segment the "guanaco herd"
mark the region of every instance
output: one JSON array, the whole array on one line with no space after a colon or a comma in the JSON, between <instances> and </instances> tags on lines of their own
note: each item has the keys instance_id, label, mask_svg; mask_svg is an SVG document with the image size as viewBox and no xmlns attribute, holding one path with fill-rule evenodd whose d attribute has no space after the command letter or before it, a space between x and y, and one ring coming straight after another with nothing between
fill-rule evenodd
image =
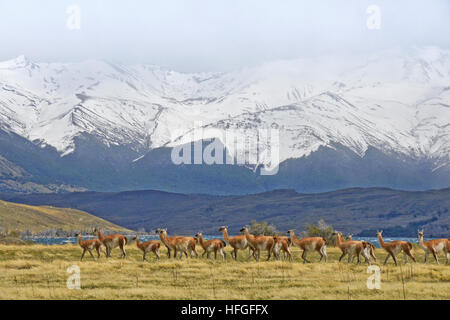
<instances>
[{"instance_id":1,"label":"guanaco herd","mask_svg":"<svg viewBox=\"0 0 450 320\"><path fill-rule=\"evenodd\" d=\"M319 262L328 260L326 249L327 239L320 237L307 237L300 239L296 236L294 230L287 230L287 236L268 236L251 234L247 226L240 229L241 235L230 237L228 233L228 227L223 226L218 229L223 235L223 239L215 239L205 240L200 232L193 237L177 236L168 236L166 229L157 229L161 241L155 240L141 242L137 236L130 240L136 242L136 246L143 251L143 260L146 260L146 254L152 252L159 261L161 242L166 248L168 257L183 259L183 255L187 257L198 257L195 245L199 245L203 249L202 258L206 253L208 260L213 252L216 260L219 253L223 260L227 258L224 249L228 244L232 249L231 253L232 259L237 260L239 250L248 250L247 262L253 257L258 262L260 258L261 251L267 251L267 262L273 255L276 260L281 260L281 251L285 260L293 261L291 246L299 247L303 251L301 256L304 263L308 262L307 253L316 251L320 257ZM130 242L126 236L118 234L103 235L100 229L96 227L97 239L82 240L81 234L77 235L78 243L83 250L81 258L82 261L87 250L95 261L92 251L96 250L98 259L102 251L108 259L111 255L111 251L118 246L121 251L121 258L126 258L125 246ZM370 242L353 240L350 234L345 240L340 232L334 232L332 236L336 236L336 243L342 253L339 262L347 255L349 264L357 257L357 264L361 263L360 255L362 255L366 263L371 264L371 260L377 261L375 254L375 246ZM389 242L385 242L382 235L383 231L378 231L377 236L380 246L388 253L383 263L386 264L391 256L397 266L397 255L402 251L404 256L404 262L408 263L408 256L413 262L417 262L411 251L413 246L410 242L398 240ZM437 264L439 264L438 254L444 252L446 259L448 265L450 252L450 239L437 239L424 241L424 230L418 231L418 244L425 252L425 263L427 263L429 254L432 254Z\"/></svg>"}]
</instances>

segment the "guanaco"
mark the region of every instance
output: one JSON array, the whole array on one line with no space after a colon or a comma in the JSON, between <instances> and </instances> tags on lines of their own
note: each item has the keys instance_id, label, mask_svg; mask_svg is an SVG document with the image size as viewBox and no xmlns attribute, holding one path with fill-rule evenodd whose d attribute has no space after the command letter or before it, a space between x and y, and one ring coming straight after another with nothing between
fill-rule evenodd
<instances>
[{"instance_id":1,"label":"guanaco","mask_svg":"<svg viewBox=\"0 0 450 320\"><path fill-rule=\"evenodd\" d=\"M158 229L156 230L160 237L161 242L166 246L167 250L167 255L170 260L171 255L171 251L174 250L174 254L173 256L175 259L177 254L176 245L176 240L177 238L181 238L180 236L176 236L168 237L167 234L167 230L165 229Z\"/></svg>"},{"instance_id":2,"label":"guanaco","mask_svg":"<svg viewBox=\"0 0 450 320\"><path fill-rule=\"evenodd\" d=\"M111 251L118 246L120 248L121 252L121 258L126 258L126 254L125 247L128 242L128 238L123 235L117 234L112 234L105 236L104 237L100 229L101 228L96 228L97 236L98 234L98 239L102 242L106 249L106 258L111 257Z\"/></svg>"},{"instance_id":3,"label":"guanaco","mask_svg":"<svg viewBox=\"0 0 450 320\"><path fill-rule=\"evenodd\" d=\"M211 252L214 252L214 258L217 259L217 252L219 252L224 260L226 259L226 254L223 249L224 249L226 245L225 241L224 241L220 239L215 239L205 240L201 232L198 232L195 236L198 240L200 244L204 251L202 255L203 258L206 253L209 260Z\"/></svg>"},{"instance_id":4,"label":"guanaco","mask_svg":"<svg viewBox=\"0 0 450 320\"><path fill-rule=\"evenodd\" d=\"M149 252L153 252L158 260L160 260L160 242L156 240L152 240L144 242L140 241L138 236L135 237L137 247L143 251L143 261L146 260L146 254Z\"/></svg>"},{"instance_id":5,"label":"guanaco","mask_svg":"<svg viewBox=\"0 0 450 320\"><path fill-rule=\"evenodd\" d=\"M342 258L346 255L348 255L348 263L351 263L353 255L356 255L358 264L361 263L360 256L362 254L368 264L370 265L370 260L366 253L364 249L365 247L363 243L359 241L349 240L343 241L341 233L336 231L332 234L337 236L337 244L340 249L341 249L342 253L341 257L339 258L339 262L341 262Z\"/></svg>"},{"instance_id":6,"label":"guanaco","mask_svg":"<svg viewBox=\"0 0 450 320\"><path fill-rule=\"evenodd\" d=\"M181 260L183 256L183 252L188 258L188 253L189 251L189 255L192 259L194 253L198 258L198 253L197 253L195 248L197 243L197 240L193 237L181 237L176 239L176 248L180 253L179 259L180 258Z\"/></svg>"},{"instance_id":7,"label":"guanaco","mask_svg":"<svg viewBox=\"0 0 450 320\"><path fill-rule=\"evenodd\" d=\"M366 252L366 256L370 258L371 257L373 258L376 263L377 261L377 259L375 255L375 246L371 243L367 241L361 241L363 244L364 249ZM354 235L350 234L347 236L347 240L353 240L352 237ZM353 257L352 260L353 262Z\"/></svg>"},{"instance_id":8,"label":"guanaco","mask_svg":"<svg viewBox=\"0 0 450 320\"><path fill-rule=\"evenodd\" d=\"M424 230L419 231L418 229L419 246L425 251L425 259L424 263L427 263L429 253L431 252L436 261L437 265L439 262L438 256L440 252L444 252L446 259L446 263L448 263L449 259L449 251L447 247L448 239L435 239L427 241L424 241Z\"/></svg>"},{"instance_id":9,"label":"guanaco","mask_svg":"<svg viewBox=\"0 0 450 320\"><path fill-rule=\"evenodd\" d=\"M229 236L228 231L228 227L226 226L222 226L219 228L219 232L222 232L224 240L229 243L229 244L233 249L232 253L231 251L231 255L236 261L238 254L238 250L243 250L247 248L249 248L249 254L248 259L252 256L256 259L255 254L255 250L249 243L245 235L238 235L231 238ZM251 250L252 252L251 254L250 252Z\"/></svg>"},{"instance_id":10,"label":"guanaco","mask_svg":"<svg viewBox=\"0 0 450 320\"><path fill-rule=\"evenodd\" d=\"M397 262L396 255L402 251L403 251L404 257L404 262L406 263L408 259L408 255L415 263L417 261L416 260L412 254L411 252L412 248L412 244L410 242L398 240L389 242L384 242L382 235L383 231L377 231L377 236L381 247L388 253L384 262L384 266L386 264L390 256L391 257L392 257L394 261L395 265L397 265Z\"/></svg>"},{"instance_id":11,"label":"guanaco","mask_svg":"<svg viewBox=\"0 0 450 320\"><path fill-rule=\"evenodd\" d=\"M81 257L81 261L82 261L86 251L88 251L92 258L95 260L95 258L92 253L92 250L95 249L97 253L97 258L100 258L100 251L104 252L102 243L101 243L99 239L90 239L83 241L82 238L81 234L77 234L78 239L78 243L83 250Z\"/></svg>"},{"instance_id":12,"label":"guanaco","mask_svg":"<svg viewBox=\"0 0 450 320\"><path fill-rule=\"evenodd\" d=\"M294 230L288 230L287 233L289 236L293 245L298 247L303 250L302 257L304 263L309 262L306 258L307 253L311 251L317 251L320 256L320 263L324 257L327 263L327 256L326 249L327 239L320 237L309 237L298 239L295 234Z\"/></svg>"},{"instance_id":13,"label":"guanaco","mask_svg":"<svg viewBox=\"0 0 450 320\"><path fill-rule=\"evenodd\" d=\"M269 260L270 260L274 244L274 240L273 236L266 236L262 235L258 236L254 236L249 233L248 227L244 227L239 231L243 232L246 237L247 240L252 247L256 250L256 254L255 258L258 262L260 258L260 254L261 250L267 250L268 254L267 262Z\"/></svg>"},{"instance_id":14,"label":"guanaco","mask_svg":"<svg viewBox=\"0 0 450 320\"><path fill-rule=\"evenodd\" d=\"M183 253L188 257L188 251L192 258L194 253L198 258L198 254L195 247L196 245L196 239L192 237L174 236L176 237L168 237L166 229L158 229L158 232L160 235L161 240L165 245L168 249L174 249L174 257L175 259L178 251L180 254L179 258L182 259ZM170 258L170 252L169 255Z\"/></svg>"},{"instance_id":15,"label":"guanaco","mask_svg":"<svg viewBox=\"0 0 450 320\"><path fill-rule=\"evenodd\" d=\"M449 262L450 245L450 239L447 239L446 244L446 264L450 263Z\"/></svg>"},{"instance_id":16,"label":"guanaco","mask_svg":"<svg viewBox=\"0 0 450 320\"><path fill-rule=\"evenodd\" d=\"M283 253L284 259L285 261L288 257L290 262L293 260L292 255L290 248L291 244L291 240L288 237L284 236L274 236L274 241L273 252L276 259L281 260L280 252L282 249Z\"/></svg>"}]
</instances>

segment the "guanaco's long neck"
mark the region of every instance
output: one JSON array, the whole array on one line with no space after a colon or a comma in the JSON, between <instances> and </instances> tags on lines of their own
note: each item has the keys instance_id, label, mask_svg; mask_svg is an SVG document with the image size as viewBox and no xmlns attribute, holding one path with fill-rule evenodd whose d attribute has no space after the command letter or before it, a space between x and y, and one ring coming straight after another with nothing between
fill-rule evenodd
<instances>
[{"instance_id":1,"label":"guanaco's long neck","mask_svg":"<svg viewBox=\"0 0 450 320\"><path fill-rule=\"evenodd\" d=\"M419 235L419 243L423 248L426 247L426 246L423 235L421 235L423 236Z\"/></svg>"},{"instance_id":2,"label":"guanaco's long neck","mask_svg":"<svg viewBox=\"0 0 450 320\"><path fill-rule=\"evenodd\" d=\"M141 248L141 243L138 237L136 239L136 243L137 247Z\"/></svg>"},{"instance_id":3,"label":"guanaco's long neck","mask_svg":"<svg viewBox=\"0 0 450 320\"><path fill-rule=\"evenodd\" d=\"M292 232L290 233L291 239L291 241L295 243L300 243L300 239L298 239L294 232Z\"/></svg>"},{"instance_id":4,"label":"guanaco's long neck","mask_svg":"<svg viewBox=\"0 0 450 320\"><path fill-rule=\"evenodd\" d=\"M338 233L337 236L337 245L340 246L343 244L342 237L340 233Z\"/></svg>"},{"instance_id":5,"label":"guanaco's long neck","mask_svg":"<svg viewBox=\"0 0 450 320\"><path fill-rule=\"evenodd\" d=\"M171 247L171 246L168 241L168 237L166 232L164 232L161 234L160 235L161 240L166 246Z\"/></svg>"},{"instance_id":6,"label":"guanaco's long neck","mask_svg":"<svg viewBox=\"0 0 450 320\"><path fill-rule=\"evenodd\" d=\"M385 243L383 239L382 235L379 234L378 237L380 244L381 247L385 247Z\"/></svg>"},{"instance_id":7,"label":"guanaco's long neck","mask_svg":"<svg viewBox=\"0 0 450 320\"><path fill-rule=\"evenodd\" d=\"M254 243L253 239L254 240L251 236L248 230L244 230L246 231L244 233L247 240L249 242L253 244Z\"/></svg>"},{"instance_id":8,"label":"guanaco's long neck","mask_svg":"<svg viewBox=\"0 0 450 320\"><path fill-rule=\"evenodd\" d=\"M229 242L230 239L229 236L227 229L225 228L223 231L223 236L225 241Z\"/></svg>"},{"instance_id":9,"label":"guanaco's long neck","mask_svg":"<svg viewBox=\"0 0 450 320\"><path fill-rule=\"evenodd\" d=\"M201 235L197 238L199 238L199 242L202 247L206 247L205 246L204 240L202 235Z\"/></svg>"},{"instance_id":10,"label":"guanaco's long neck","mask_svg":"<svg viewBox=\"0 0 450 320\"><path fill-rule=\"evenodd\" d=\"M81 247L83 244L81 235L78 235L78 243Z\"/></svg>"},{"instance_id":11,"label":"guanaco's long neck","mask_svg":"<svg viewBox=\"0 0 450 320\"><path fill-rule=\"evenodd\" d=\"M292 242L294 242L294 236L292 232L289 232L289 237Z\"/></svg>"},{"instance_id":12,"label":"guanaco's long neck","mask_svg":"<svg viewBox=\"0 0 450 320\"><path fill-rule=\"evenodd\" d=\"M104 241L104 238L102 234L100 229L99 228L97 232L99 240L102 242Z\"/></svg>"}]
</instances>

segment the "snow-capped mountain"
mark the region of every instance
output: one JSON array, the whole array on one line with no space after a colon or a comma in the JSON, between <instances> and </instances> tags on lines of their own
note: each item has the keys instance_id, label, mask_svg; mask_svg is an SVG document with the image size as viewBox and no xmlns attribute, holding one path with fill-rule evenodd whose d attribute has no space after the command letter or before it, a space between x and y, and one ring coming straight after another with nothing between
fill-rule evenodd
<instances>
[{"instance_id":1,"label":"snow-capped mountain","mask_svg":"<svg viewBox=\"0 0 450 320\"><path fill-rule=\"evenodd\" d=\"M148 151L160 147L172 147L190 139L190 133L194 127L234 129L244 135L249 132L237 130L270 127L280 129L280 162L310 155L321 147L332 147L338 144L350 149L362 158L370 147L391 154L432 161L434 169L450 166L450 51L434 47L390 50L362 57L327 56L318 58L277 61L226 73L182 73L155 66L143 65L122 65L99 61L88 61L77 63L35 63L22 56L0 63L0 129L20 136L43 148L47 146L55 147L62 158L76 151L76 138L83 134L95 136L106 146L130 146L136 153L135 161L139 162Z\"/></svg>"}]
</instances>

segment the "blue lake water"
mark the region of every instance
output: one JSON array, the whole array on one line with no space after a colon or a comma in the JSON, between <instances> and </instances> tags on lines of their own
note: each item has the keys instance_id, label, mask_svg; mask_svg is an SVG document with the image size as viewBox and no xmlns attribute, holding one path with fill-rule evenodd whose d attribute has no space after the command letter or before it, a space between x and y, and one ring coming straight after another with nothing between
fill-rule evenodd
<instances>
[{"instance_id":1,"label":"blue lake water","mask_svg":"<svg viewBox=\"0 0 450 320\"><path fill-rule=\"evenodd\" d=\"M69 243L73 244L77 244L77 237L54 237L50 238L38 237L28 238L38 244L53 245L69 244ZM399 240L408 241L412 243L418 243L418 238L394 237L385 237L384 241L388 242L390 241ZM353 237L354 240L367 241L371 242L377 247L379 247L379 243L377 237ZM149 235L145 236L141 236L138 238L142 241L155 240L160 240L159 236L155 235ZM204 235L204 239L218 238L222 239L222 235ZM93 237L83 236L83 240L95 238L97 237ZM134 237L134 235L128 237Z\"/></svg>"}]
</instances>

